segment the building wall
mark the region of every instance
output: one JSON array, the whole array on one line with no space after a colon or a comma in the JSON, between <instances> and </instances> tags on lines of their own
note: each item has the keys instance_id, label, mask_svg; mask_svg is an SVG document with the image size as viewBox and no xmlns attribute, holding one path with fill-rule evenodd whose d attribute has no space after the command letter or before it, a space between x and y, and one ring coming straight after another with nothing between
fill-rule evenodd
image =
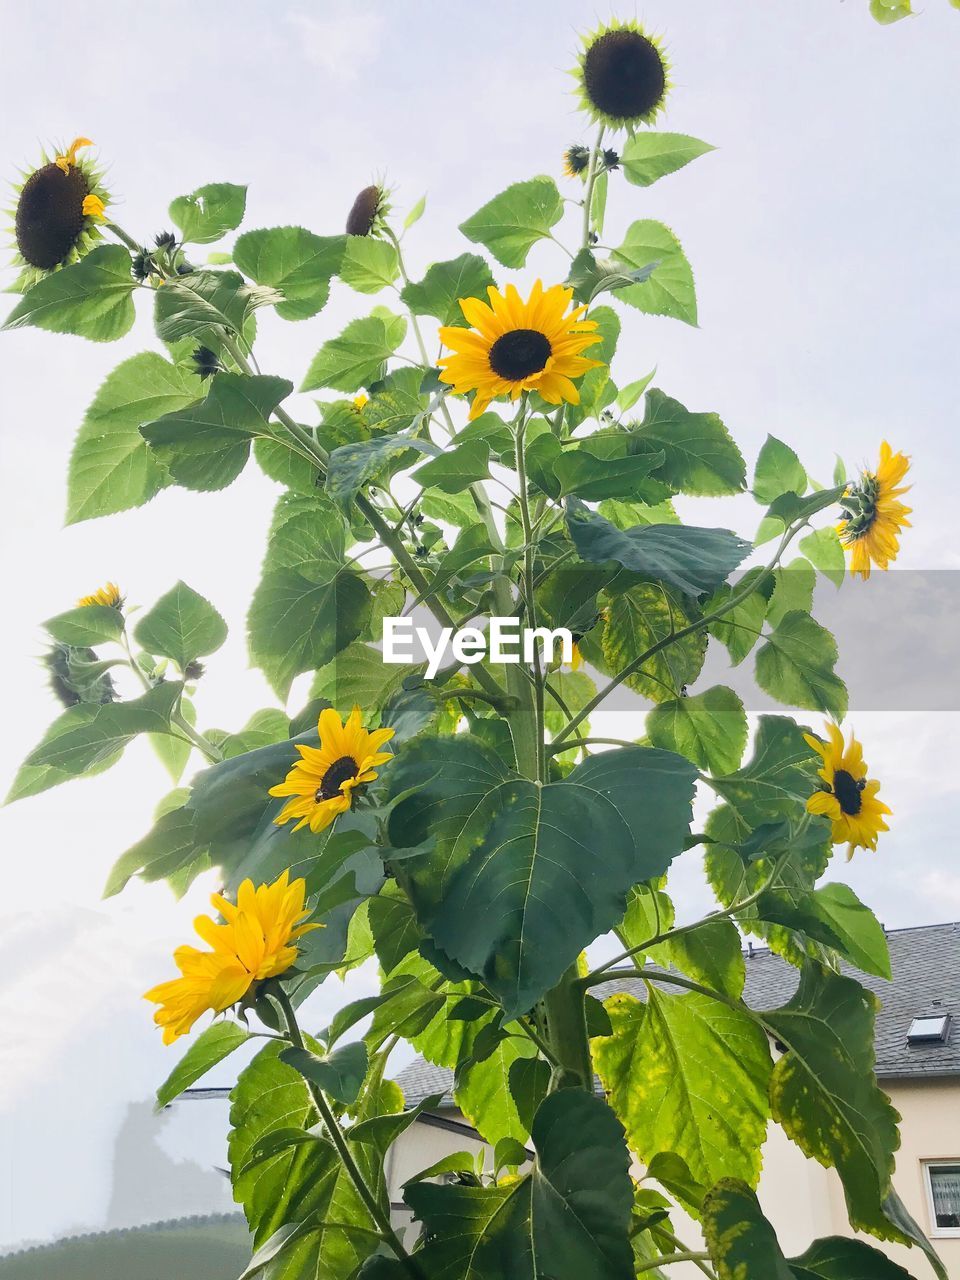
<instances>
[{"instance_id":1,"label":"building wall","mask_svg":"<svg viewBox=\"0 0 960 1280\"><path fill-rule=\"evenodd\" d=\"M900 1147L893 1184L910 1213L935 1244L950 1276L960 1278L960 1238L939 1237L931 1218L923 1177L923 1160L960 1160L960 1080L884 1082L883 1086L902 1118ZM778 1126L771 1126L763 1152L763 1168L758 1193L763 1210L775 1226L786 1256L800 1255L814 1239L829 1235L853 1235L848 1223L842 1186L835 1172L807 1159ZM416 1172L455 1150L479 1150L482 1145L459 1134L417 1124L408 1129L391 1150L387 1171L392 1203L402 1201L402 1183ZM861 1237L900 1263L918 1280L932 1280L933 1271L921 1251ZM697 1223L680 1212L673 1217L680 1236L694 1248L703 1246ZM669 1268L672 1280L702 1280L702 1274L690 1263ZM401 1222L409 1220L409 1215L400 1213Z\"/></svg>"}]
</instances>

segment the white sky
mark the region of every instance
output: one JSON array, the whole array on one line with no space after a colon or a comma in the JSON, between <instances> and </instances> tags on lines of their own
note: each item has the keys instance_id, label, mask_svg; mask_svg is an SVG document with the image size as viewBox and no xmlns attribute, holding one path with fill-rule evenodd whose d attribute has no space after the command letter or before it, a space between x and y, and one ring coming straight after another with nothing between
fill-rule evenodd
<instances>
[{"instance_id":1,"label":"white sky","mask_svg":"<svg viewBox=\"0 0 960 1280\"><path fill-rule=\"evenodd\" d=\"M874 456L883 437L914 455L914 519L899 563L910 569L955 569L958 371L956 355L958 14L937 0L918 18L884 30L869 19L866 1L649 0L640 16L667 35L677 83L663 127L702 136L720 149L649 191L613 182L607 228L658 216L678 232L696 272L702 328L630 315L615 368L623 382L658 364L658 385L693 408L718 410L752 461L768 430L793 443L813 472L826 479L837 451L851 464ZM165 228L168 200L210 180L249 182L247 228L299 222L322 234L339 231L355 191L385 173L402 210L428 191L428 213L407 241L412 273L466 248L455 225L510 181L559 169L562 148L586 137L565 77L577 31L603 13L571 0L284 4L167 1L151 9L105 0L69 17L59 0L5 4L2 8L0 157L8 172L31 163L41 143L84 133L97 140L119 199L115 217L141 239ZM10 1189L0 1202L0 1244L102 1225L110 1196L112 1147L128 1103L147 1098L176 1057L160 1046L139 993L169 972L171 946L186 938L203 893L177 904L163 886L136 887L105 905L98 899L108 866L148 827L151 808L169 786L147 744L136 744L112 771L0 812L3 849L0 1093ZM231 625L231 641L213 661L200 698L202 724L234 729L272 699L259 673L246 669L242 617L256 579L275 488L251 470L227 492L201 496L170 489L143 510L63 529L66 466L72 437L98 385L119 360L153 343L146 318L123 342L103 347L25 329L0 336L0 520L4 552L6 727L0 745L2 787L57 711L36 660L43 644L39 623L110 577L146 606L181 577L213 600ZM896 818L876 857L861 856L843 875L890 927L960 917L953 831L957 713L903 712L853 717ZM299 381L318 345L375 302L337 289L324 314L301 325L261 320L260 365ZM673 882L685 916L709 907L695 855L687 855ZM749 537L755 517L748 503L699 505L701 522L732 521ZM529 275L560 278L559 251L545 244L531 253ZM337 986L315 1000L317 1022L346 995ZM953 671L943 671L944 704L957 687Z\"/></svg>"}]
</instances>

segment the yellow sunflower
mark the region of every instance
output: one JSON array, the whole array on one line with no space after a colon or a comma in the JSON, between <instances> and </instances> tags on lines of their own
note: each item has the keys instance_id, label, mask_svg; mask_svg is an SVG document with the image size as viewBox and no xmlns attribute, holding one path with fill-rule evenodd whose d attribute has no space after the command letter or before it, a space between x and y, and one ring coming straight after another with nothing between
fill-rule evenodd
<instances>
[{"instance_id":1,"label":"yellow sunflower","mask_svg":"<svg viewBox=\"0 0 960 1280\"><path fill-rule=\"evenodd\" d=\"M850 570L865 580L869 578L872 563L885 571L898 554L900 533L903 527L911 527L907 517L913 511L897 499L911 487L900 485L909 468L909 458L901 453L894 454L889 443L883 442L876 472L862 472L858 485L852 486L842 500L845 518L838 524L837 531L842 542L851 551Z\"/></svg>"},{"instance_id":2,"label":"yellow sunflower","mask_svg":"<svg viewBox=\"0 0 960 1280\"><path fill-rule=\"evenodd\" d=\"M651 124L663 109L671 85L670 66L659 39L649 33L636 21L610 23L583 37L583 46L574 75L577 80L582 107L594 121L615 128L633 129L637 124Z\"/></svg>"},{"instance_id":3,"label":"yellow sunflower","mask_svg":"<svg viewBox=\"0 0 960 1280\"><path fill-rule=\"evenodd\" d=\"M77 600L77 607L84 607L97 605L118 608L122 608L123 600L119 587L114 582L109 582L90 595L83 596Z\"/></svg>"},{"instance_id":4,"label":"yellow sunflower","mask_svg":"<svg viewBox=\"0 0 960 1280\"><path fill-rule=\"evenodd\" d=\"M208 1010L219 1013L243 1000L256 982L280 976L294 964L298 955L297 940L308 932L323 925L300 923L309 912L305 907L305 880L297 879L290 884L287 870L272 884L255 887L249 878L240 885L235 905L217 893L210 898L225 923L217 923L210 916L199 915L193 923L198 934L213 950L204 952L190 945L178 947L173 956L182 977L162 983L145 993L144 998L160 1006L153 1019L163 1030L163 1043L168 1044L190 1031L196 1021Z\"/></svg>"},{"instance_id":5,"label":"yellow sunflower","mask_svg":"<svg viewBox=\"0 0 960 1280\"><path fill-rule=\"evenodd\" d=\"M590 149L580 144L571 144L563 154L563 175L572 178L584 175L589 165Z\"/></svg>"},{"instance_id":6,"label":"yellow sunflower","mask_svg":"<svg viewBox=\"0 0 960 1280\"><path fill-rule=\"evenodd\" d=\"M867 779L868 768L863 759L862 746L852 734L848 746L838 725L827 723L829 742L823 742L811 735L804 735L806 743L822 757L823 766L818 772L825 785L808 799L806 808L810 813L825 816L832 822L832 840L834 844L848 844L847 859L851 858L856 848L876 849L879 832L889 830L883 816L892 812L878 797L880 781Z\"/></svg>"},{"instance_id":7,"label":"yellow sunflower","mask_svg":"<svg viewBox=\"0 0 960 1280\"><path fill-rule=\"evenodd\" d=\"M16 203L12 212L17 253L15 261L22 271L13 288L23 292L44 276L83 257L100 239L99 226L110 196L102 184L102 171L89 160L78 158L78 152L93 145L89 139L77 136L69 146L51 158L42 153L40 166L23 176L23 181L16 187Z\"/></svg>"},{"instance_id":8,"label":"yellow sunflower","mask_svg":"<svg viewBox=\"0 0 960 1280\"><path fill-rule=\"evenodd\" d=\"M297 818L296 831L307 825L315 834L323 831L342 813L351 808L354 789L377 778L376 768L392 758L392 754L379 749L395 734L393 729L379 729L369 733L362 725L360 708L355 704L347 721L343 723L334 708L326 708L320 714L318 726L321 742L320 748L296 744L301 757L293 766L282 783L270 789L269 795L290 798L274 821L278 826Z\"/></svg>"},{"instance_id":9,"label":"yellow sunflower","mask_svg":"<svg viewBox=\"0 0 960 1280\"><path fill-rule=\"evenodd\" d=\"M565 315L573 296L573 290L558 284L544 291L541 281L537 280L526 303L512 284L502 295L495 286L488 286L489 305L476 298L459 299L461 311L472 328L442 327L439 331L441 340L454 354L440 359L440 379L460 394L476 391L470 414L471 421L483 413L493 398L506 395L515 400L522 392L534 390L550 404L579 403L579 393L572 380L603 363L580 354L588 347L601 340L595 321L581 319L586 307L581 305Z\"/></svg>"}]
</instances>

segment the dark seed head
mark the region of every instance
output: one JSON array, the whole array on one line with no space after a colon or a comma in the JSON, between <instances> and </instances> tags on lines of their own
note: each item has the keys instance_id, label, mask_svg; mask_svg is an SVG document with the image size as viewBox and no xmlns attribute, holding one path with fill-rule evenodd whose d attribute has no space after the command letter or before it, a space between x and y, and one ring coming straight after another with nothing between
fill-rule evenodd
<instances>
[{"instance_id":1,"label":"dark seed head","mask_svg":"<svg viewBox=\"0 0 960 1280\"><path fill-rule=\"evenodd\" d=\"M564 167L567 174L575 176L584 172L588 168L590 152L588 148L580 144L573 144L564 152Z\"/></svg>"},{"instance_id":2,"label":"dark seed head","mask_svg":"<svg viewBox=\"0 0 960 1280\"><path fill-rule=\"evenodd\" d=\"M203 381L224 370L224 366L215 352L206 346L199 346L191 354L191 361L194 367L194 371Z\"/></svg>"},{"instance_id":3,"label":"dark seed head","mask_svg":"<svg viewBox=\"0 0 960 1280\"><path fill-rule=\"evenodd\" d=\"M499 377L512 381L519 381L543 370L552 352L551 344L545 335L538 330L526 329L515 329L504 334L491 345L488 357L491 369Z\"/></svg>"},{"instance_id":4,"label":"dark seed head","mask_svg":"<svg viewBox=\"0 0 960 1280\"><path fill-rule=\"evenodd\" d=\"M177 242L176 237L172 232L164 231L155 236L155 246L159 249L170 249L174 248Z\"/></svg>"},{"instance_id":5,"label":"dark seed head","mask_svg":"<svg viewBox=\"0 0 960 1280\"><path fill-rule=\"evenodd\" d=\"M72 164L65 173L53 162L35 171L26 181L20 194L15 217L15 232L18 249L24 260L36 269L51 270L65 261L78 242L84 227L83 200L90 190L87 178L78 166Z\"/></svg>"},{"instance_id":6,"label":"dark seed head","mask_svg":"<svg viewBox=\"0 0 960 1280\"><path fill-rule=\"evenodd\" d=\"M862 793L863 787L845 770L837 770L834 775L833 784L833 790L843 812L849 816L854 816L859 813L862 806Z\"/></svg>"},{"instance_id":7,"label":"dark seed head","mask_svg":"<svg viewBox=\"0 0 960 1280\"><path fill-rule=\"evenodd\" d=\"M583 77L587 96L596 109L618 122L645 118L661 104L666 88L666 71L660 51L652 41L640 32L627 28L615 28L600 35L587 49L583 61Z\"/></svg>"},{"instance_id":8,"label":"dark seed head","mask_svg":"<svg viewBox=\"0 0 960 1280\"><path fill-rule=\"evenodd\" d=\"M355 199L347 218L346 227L347 234L359 236L367 236L371 232L382 202L382 191L378 185L370 185L362 190Z\"/></svg>"},{"instance_id":9,"label":"dark seed head","mask_svg":"<svg viewBox=\"0 0 960 1280\"><path fill-rule=\"evenodd\" d=\"M339 795L342 783L356 776L358 771L357 761L351 756L342 756L331 764L324 775L315 797L318 802L331 799Z\"/></svg>"}]
</instances>

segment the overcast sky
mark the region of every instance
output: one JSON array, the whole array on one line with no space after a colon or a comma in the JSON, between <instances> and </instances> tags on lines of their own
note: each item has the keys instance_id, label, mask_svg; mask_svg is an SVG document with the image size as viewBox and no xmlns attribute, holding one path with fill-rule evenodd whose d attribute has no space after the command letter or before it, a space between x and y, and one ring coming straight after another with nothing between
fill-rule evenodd
<instances>
[{"instance_id":1,"label":"overcast sky","mask_svg":"<svg viewBox=\"0 0 960 1280\"><path fill-rule=\"evenodd\" d=\"M612 183L608 236L638 217L662 218L679 234L697 274L701 328L630 314L614 371L624 382L658 365L658 385L693 409L719 411L752 463L767 431L793 442L813 473L827 480L835 452L852 465L874 457L883 438L913 455L915 518L899 563L906 570L956 570L959 379L956 340L960 14L936 0L916 19L883 29L869 19L867 0L646 0L641 17L667 37L676 85L662 127L703 137L719 149L649 191ZM488 0L482 5L421 0L307 4L169 0L150 9L107 0L69 15L60 0L5 1L0 50L0 163L12 178L47 141L89 135L108 164L117 220L141 240L165 228L168 200L210 180L250 183L247 228L299 222L323 235L339 231L356 190L384 174L402 210L428 192L427 214L407 240L411 271L466 249L455 226L508 182L559 169L563 147L587 137L566 77L578 31L606 12L571 0ZM178 1053L161 1048L139 993L169 973L171 947L187 937L208 885L177 904L163 886L137 887L104 905L98 898L109 865L148 828L151 809L170 784L143 742L109 773L20 803L0 813L4 859L0 943L1 1100L11 1190L0 1206L0 1245L101 1226L107 1219L114 1143L128 1104L148 1097ZM0 336L5 718L0 754L2 789L57 711L38 664L42 621L109 578L146 606L181 577L215 602L232 627L229 645L211 662L200 700L202 725L235 728L272 698L260 674L246 669L242 618L258 573L275 487L251 470L225 493L199 496L169 489L143 510L63 529L66 469L72 437L98 385L117 362L154 342L147 323L109 347L25 329ZM947 656L922 707L852 715L895 817L877 852L840 871L890 927L960 918L954 830L960 733L956 704L956 678ZM263 318L260 365L299 382L316 347L371 303L337 288L324 314L299 326ZM710 906L694 853L678 863L673 889L686 918ZM756 521L749 501L699 505L701 523L731 522L749 537ZM559 279L564 269L556 248L536 247L526 278ZM334 978L316 1002L316 1017L346 997Z\"/></svg>"}]
</instances>

